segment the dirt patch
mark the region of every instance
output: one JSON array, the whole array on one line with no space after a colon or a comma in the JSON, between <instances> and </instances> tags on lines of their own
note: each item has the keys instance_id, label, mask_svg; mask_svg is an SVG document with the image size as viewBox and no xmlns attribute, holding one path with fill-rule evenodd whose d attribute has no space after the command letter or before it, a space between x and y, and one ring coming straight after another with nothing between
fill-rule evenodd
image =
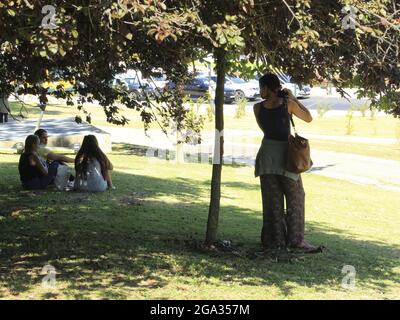
<instances>
[{"instance_id":1,"label":"dirt patch","mask_svg":"<svg viewBox=\"0 0 400 320\"><path fill-rule=\"evenodd\" d=\"M244 249L228 240L220 240L211 245L207 245L203 242L198 240L190 240L185 243L191 250L215 257L228 257L226 256L243 258L251 260L262 260L274 263L296 263L303 262L306 258L306 256L312 256L312 254L306 254L303 252L298 252L295 250L290 250L285 248L273 250L265 250L261 251L255 248L252 249L248 248Z\"/></svg>"},{"instance_id":2,"label":"dirt patch","mask_svg":"<svg viewBox=\"0 0 400 320\"><path fill-rule=\"evenodd\" d=\"M149 196L150 196L150 193L148 192L133 192L128 195L121 198L119 200L120 203L126 206L142 206L144 203L144 199Z\"/></svg>"},{"instance_id":3,"label":"dirt patch","mask_svg":"<svg viewBox=\"0 0 400 320\"><path fill-rule=\"evenodd\" d=\"M22 213L23 215L23 211L29 209L28 207L16 206L18 207L14 207L8 208L0 209L0 216L8 216L14 218L18 218Z\"/></svg>"}]
</instances>

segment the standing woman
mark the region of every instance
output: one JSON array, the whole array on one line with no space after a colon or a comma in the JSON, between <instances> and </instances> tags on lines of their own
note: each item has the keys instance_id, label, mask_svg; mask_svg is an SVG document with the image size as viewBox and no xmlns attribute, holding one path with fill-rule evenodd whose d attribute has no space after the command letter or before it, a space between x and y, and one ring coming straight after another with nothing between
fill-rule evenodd
<instances>
[{"instance_id":1,"label":"standing woman","mask_svg":"<svg viewBox=\"0 0 400 320\"><path fill-rule=\"evenodd\" d=\"M285 167L287 159L288 141L290 134L290 113L304 121L310 123L313 119L308 109L300 103L289 90L283 90L278 77L274 74L266 74L259 79L261 97L265 100L253 106L257 123L265 135L256 159L255 176L260 177L263 208L263 224L261 238L262 245L266 249L293 248L300 249L305 252L318 252L321 248L310 245L304 240L305 208L305 196L301 176L287 171ZM283 206L286 198L286 214Z\"/></svg>"}]
</instances>

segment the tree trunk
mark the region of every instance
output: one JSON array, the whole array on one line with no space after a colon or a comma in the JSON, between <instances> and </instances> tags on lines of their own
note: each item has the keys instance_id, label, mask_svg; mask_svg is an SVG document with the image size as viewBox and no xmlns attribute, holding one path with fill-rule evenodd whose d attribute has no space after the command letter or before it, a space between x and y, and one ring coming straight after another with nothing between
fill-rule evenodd
<instances>
[{"instance_id":1,"label":"tree trunk","mask_svg":"<svg viewBox=\"0 0 400 320\"><path fill-rule=\"evenodd\" d=\"M182 164L185 162L184 157L184 143L182 140L182 133L178 128L178 123L176 123L177 128L176 129L176 163L178 164ZM181 80L177 82L176 87L176 100L180 102L181 106L183 104L184 90L184 82Z\"/></svg>"},{"instance_id":2,"label":"tree trunk","mask_svg":"<svg viewBox=\"0 0 400 320\"><path fill-rule=\"evenodd\" d=\"M177 132L176 139L177 139L176 150L176 164L184 164L185 162L184 147L184 143L180 141L182 140L181 134L178 130Z\"/></svg>"},{"instance_id":3,"label":"tree trunk","mask_svg":"<svg viewBox=\"0 0 400 320\"><path fill-rule=\"evenodd\" d=\"M211 187L211 193L207 228L205 244L208 245L212 245L216 240L217 236L221 193L221 178L223 159L223 151L224 139L223 135L224 125L224 116L223 112L224 102L224 91L226 67L226 54L224 50L220 49L216 49L214 56L216 62L217 74L217 79L215 99L215 141L213 163Z\"/></svg>"}]
</instances>

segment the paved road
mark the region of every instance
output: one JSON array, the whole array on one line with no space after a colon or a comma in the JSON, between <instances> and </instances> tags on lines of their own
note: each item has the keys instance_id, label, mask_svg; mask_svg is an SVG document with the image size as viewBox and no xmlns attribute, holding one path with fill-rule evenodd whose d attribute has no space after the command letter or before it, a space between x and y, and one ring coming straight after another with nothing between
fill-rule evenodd
<instances>
[{"instance_id":1,"label":"paved road","mask_svg":"<svg viewBox=\"0 0 400 320\"><path fill-rule=\"evenodd\" d=\"M309 139L315 140L332 141L340 142L357 143L368 144L387 145L391 145L396 144L399 142L397 139L385 138L364 137L352 136L341 136L323 135L302 133L302 137L303 136ZM263 135L260 130L225 130L225 134L229 139L242 138L244 137L249 138L257 138L262 139Z\"/></svg>"},{"instance_id":2,"label":"paved road","mask_svg":"<svg viewBox=\"0 0 400 320\"><path fill-rule=\"evenodd\" d=\"M351 107L355 107L356 108L368 103L368 100L363 99L361 100L353 98L349 100L339 97L334 97L322 96L320 97L314 96L299 100L311 111L313 115L316 115L317 113L318 106L324 106L329 108L329 110L326 114L326 116L341 116L346 114ZM236 104L226 104L224 108L225 114L231 115L235 113L236 108ZM249 101L245 111L252 114L254 104L260 102L261 100L255 101Z\"/></svg>"},{"instance_id":3,"label":"paved road","mask_svg":"<svg viewBox=\"0 0 400 320\"><path fill-rule=\"evenodd\" d=\"M48 131L50 139L49 140L50 145L53 143L58 146L70 147L75 143L80 144L83 136L86 135L92 134L97 136L99 143L104 150L111 150L111 145L110 136L107 132L86 123L78 124L76 123L74 118L65 118L61 119L44 119L40 126ZM11 120L9 123L0 125L0 149L16 148L17 143L24 143L25 139L28 135L33 134L36 129L37 124L37 120L29 120L17 121Z\"/></svg>"},{"instance_id":4,"label":"paved road","mask_svg":"<svg viewBox=\"0 0 400 320\"><path fill-rule=\"evenodd\" d=\"M310 173L348 181L359 184L372 185L389 190L400 191L400 162L371 157L362 156L351 154L317 150L313 149L311 154L315 165ZM145 135L143 130L139 129L117 128L101 127L104 131L108 131L111 134L113 142L127 143L132 144L151 147L153 153L156 149L163 150L175 150L173 137L168 138L158 130L152 130L148 132L149 136ZM227 163L238 163L253 166L255 157L259 147L258 145L254 144L235 143L231 138L229 132L226 132L225 154L224 161ZM198 154L206 155L205 159L208 161L208 155L212 153L213 147L213 134L205 134L203 137L204 141L202 145L198 146L185 146L185 152L194 154L196 159Z\"/></svg>"},{"instance_id":5,"label":"paved road","mask_svg":"<svg viewBox=\"0 0 400 320\"><path fill-rule=\"evenodd\" d=\"M77 124L73 118L64 118L62 119L46 119L42 120L41 125L42 128L46 128L50 135L56 137L60 137L68 135L77 135L100 134L105 133L100 129L95 127L84 122L81 124ZM23 142L27 135L33 134L36 129L37 124L37 120L29 120L17 121L11 120L6 124L0 125L0 141L14 140Z\"/></svg>"},{"instance_id":6,"label":"paved road","mask_svg":"<svg viewBox=\"0 0 400 320\"><path fill-rule=\"evenodd\" d=\"M308 97L310 98L299 99L305 106L311 110L317 110L317 106L320 104L328 107L332 110L340 110L345 111L349 110L351 106L360 106L365 104L369 101L363 99L361 100L353 98L349 100L343 98L337 97ZM258 101L250 104L251 106Z\"/></svg>"},{"instance_id":7,"label":"paved road","mask_svg":"<svg viewBox=\"0 0 400 320\"><path fill-rule=\"evenodd\" d=\"M360 184L369 185L373 185L388 190L396 191L400 192L400 162L377 158L357 155L346 153L341 153L329 151L325 151L313 149L311 154L314 164L311 173ZM226 157L228 161L232 161L231 151L239 149L243 152L240 156L235 152L233 158L235 163L240 163L253 166L255 157L259 147L258 145L252 145L236 143L227 143L226 146L227 153Z\"/></svg>"}]
</instances>

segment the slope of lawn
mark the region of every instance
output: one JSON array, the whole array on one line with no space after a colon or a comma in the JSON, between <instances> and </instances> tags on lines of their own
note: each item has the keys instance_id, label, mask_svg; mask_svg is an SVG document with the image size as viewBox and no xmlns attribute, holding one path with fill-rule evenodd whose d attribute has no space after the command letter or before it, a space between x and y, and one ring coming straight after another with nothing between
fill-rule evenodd
<instances>
[{"instance_id":1,"label":"slope of lawn","mask_svg":"<svg viewBox=\"0 0 400 320\"><path fill-rule=\"evenodd\" d=\"M350 121L346 116L332 116L316 117L312 123L305 123L301 121L296 121L296 126L299 132L305 134L331 135L338 136L359 136L377 138L388 138L400 140L400 121L389 115L385 116L378 116L370 117L369 115L364 117L355 115ZM225 129L230 130L259 130L252 111L248 112L238 120L233 111L237 105L225 105ZM46 107L45 118L59 118L74 117L80 114L84 120L85 118L84 114L79 112L76 107L59 104L49 103ZM89 105L84 108L91 114L93 126L115 126L107 122L102 107L94 105ZM141 120L140 112L121 106L120 110L123 115L130 120L126 127L133 128L143 128L143 124ZM32 104L26 104L21 113L28 118L37 119L41 110ZM21 109L21 103L12 102L11 107L14 114L18 115ZM209 132L214 130L214 122L206 120L204 130ZM151 123L150 128L155 129L159 129L158 123ZM206 108L206 105L202 105L203 112Z\"/></svg>"},{"instance_id":2,"label":"slope of lawn","mask_svg":"<svg viewBox=\"0 0 400 320\"><path fill-rule=\"evenodd\" d=\"M380 144L350 142L310 139L310 144L311 150L322 150L353 154L377 158L382 158L387 160L391 160L400 161L400 140L398 144L378 145ZM263 139L259 137L233 137L231 138L227 137L225 141L229 143L255 144L260 145Z\"/></svg>"},{"instance_id":3,"label":"slope of lawn","mask_svg":"<svg viewBox=\"0 0 400 320\"><path fill-rule=\"evenodd\" d=\"M261 224L261 200L258 182L253 176L252 167L225 167L223 173L223 192L219 239L231 241L238 254L202 252L196 244L204 237L208 208L210 166L195 164L176 165L165 161L132 155L112 154L111 158L115 165L114 179L117 189L103 194L92 194L22 191L19 185L16 166L19 156L0 154L0 299L273 299L387 299L400 298L400 223L398 193L381 190L375 187L363 186L307 174L303 177L307 198L307 238L310 242L326 246L326 252L316 255L287 257L283 255L266 257L253 255L260 250L259 235ZM48 263L56 268L56 286L52 288L41 287L42 269ZM342 268L346 265L354 266L356 271L356 286L352 289L342 288Z\"/></svg>"}]
</instances>

